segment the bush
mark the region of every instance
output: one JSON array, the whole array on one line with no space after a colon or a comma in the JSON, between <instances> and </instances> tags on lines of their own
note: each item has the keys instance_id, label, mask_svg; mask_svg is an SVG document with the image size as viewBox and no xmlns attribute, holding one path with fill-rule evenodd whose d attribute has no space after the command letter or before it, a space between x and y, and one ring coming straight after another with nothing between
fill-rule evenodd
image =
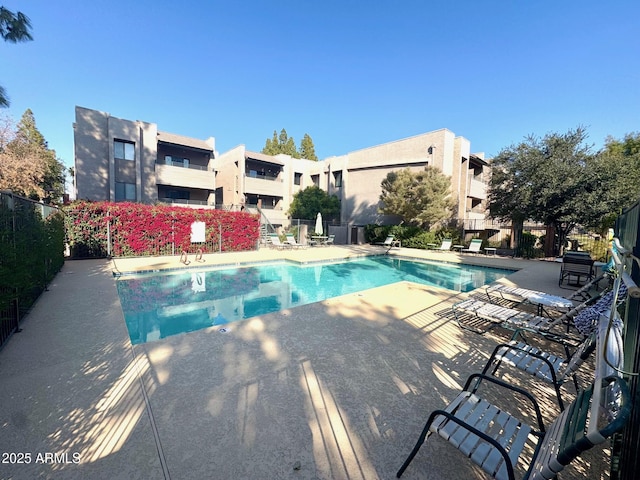
<instances>
[{"instance_id":1,"label":"bush","mask_svg":"<svg viewBox=\"0 0 640 480\"><path fill-rule=\"evenodd\" d=\"M108 255L107 239L110 235L112 246L111 252L115 256L134 256L178 254L191 247L191 224L196 221L205 223L205 242L197 245L205 254L220 251L243 251L255 249L259 238L259 216L247 213L217 210L184 208L165 205L147 205L135 203L87 202L78 202L66 208L67 241L75 256L95 257Z\"/></svg>"},{"instance_id":2,"label":"bush","mask_svg":"<svg viewBox=\"0 0 640 480\"><path fill-rule=\"evenodd\" d=\"M402 245L409 248L428 249L428 244L433 244L437 243L436 238L435 232L427 232L423 231L411 237L406 240L402 241Z\"/></svg>"}]
</instances>

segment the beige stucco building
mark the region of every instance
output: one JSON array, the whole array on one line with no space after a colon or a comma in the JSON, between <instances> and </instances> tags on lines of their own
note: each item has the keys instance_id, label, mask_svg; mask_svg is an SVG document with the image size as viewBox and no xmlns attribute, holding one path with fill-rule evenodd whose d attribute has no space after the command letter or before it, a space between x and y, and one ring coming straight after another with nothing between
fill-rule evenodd
<instances>
[{"instance_id":1,"label":"beige stucco building","mask_svg":"<svg viewBox=\"0 0 640 480\"><path fill-rule=\"evenodd\" d=\"M76 106L76 119L74 126L75 176L74 180L77 199L116 201L130 201L146 203L164 202L214 208L215 204L215 176L213 165L215 146L214 138L200 140L159 131L156 124L140 121L124 120L103 112Z\"/></svg>"},{"instance_id":2,"label":"beige stucco building","mask_svg":"<svg viewBox=\"0 0 640 480\"><path fill-rule=\"evenodd\" d=\"M159 131L156 124L120 119L99 111L76 107L76 121L74 125L76 199L152 202L167 202L203 208L250 209L260 206L265 220L277 227L289 225L288 210L294 194L314 184L341 200L340 226L361 226L372 223L385 224L397 223L399 219L379 214L381 181L392 171L407 168L417 172L430 164L451 178L451 193L457 203L457 217L461 219L484 219L489 165L482 154L472 154L469 140L446 129L442 129L328 158L318 162L281 155L272 156L247 150L243 144L221 154L216 153L214 139L200 140Z\"/></svg>"}]
</instances>

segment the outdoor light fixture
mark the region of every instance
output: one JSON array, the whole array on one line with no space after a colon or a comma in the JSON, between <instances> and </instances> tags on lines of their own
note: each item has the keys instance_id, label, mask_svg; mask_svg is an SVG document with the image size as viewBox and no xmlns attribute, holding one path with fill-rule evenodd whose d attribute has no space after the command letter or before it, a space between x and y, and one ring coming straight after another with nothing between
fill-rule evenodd
<instances>
[{"instance_id":1,"label":"outdoor light fixture","mask_svg":"<svg viewBox=\"0 0 640 480\"><path fill-rule=\"evenodd\" d=\"M427 151L429 155L432 155L435 148L436 147L432 145L428 147Z\"/></svg>"}]
</instances>

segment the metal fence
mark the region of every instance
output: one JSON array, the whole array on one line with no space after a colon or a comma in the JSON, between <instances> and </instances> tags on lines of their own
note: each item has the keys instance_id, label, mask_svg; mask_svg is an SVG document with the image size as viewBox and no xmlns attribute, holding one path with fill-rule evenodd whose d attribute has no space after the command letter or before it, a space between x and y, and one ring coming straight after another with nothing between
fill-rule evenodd
<instances>
[{"instance_id":1,"label":"metal fence","mask_svg":"<svg viewBox=\"0 0 640 480\"><path fill-rule=\"evenodd\" d=\"M63 214L59 209L6 192L0 192L0 347L4 344L12 334L20 329L20 320L64 264L64 229Z\"/></svg>"},{"instance_id":2,"label":"metal fence","mask_svg":"<svg viewBox=\"0 0 640 480\"><path fill-rule=\"evenodd\" d=\"M640 299L630 297L626 305L624 338L625 366L625 371L634 373L625 377L628 381L631 393L631 419L618 441L614 441L612 452L613 458L613 470L610 479L635 480L640 470L640 457L637 453L640 448L640 381L639 377L640 367ZM615 234L625 248L631 250L635 258L640 258L640 203L637 203L622 214L616 221ZM636 284L640 284L640 269L636 260L627 266L632 279Z\"/></svg>"}]
</instances>

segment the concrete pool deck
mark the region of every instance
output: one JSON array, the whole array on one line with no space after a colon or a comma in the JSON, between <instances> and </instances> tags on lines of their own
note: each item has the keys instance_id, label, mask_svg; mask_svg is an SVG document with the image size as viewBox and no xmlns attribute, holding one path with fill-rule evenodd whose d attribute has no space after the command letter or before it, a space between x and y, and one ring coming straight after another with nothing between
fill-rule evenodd
<instances>
[{"instance_id":1,"label":"concrete pool deck","mask_svg":"<svg viewBox=\"0 0 640 480\"><path fill-rule=\"evenodd\" d=\"M415 443L429 412L450 402L468 375L481 369L494 346L506 337L499 331L482 336L460 329L448 314L451 305L467 295L407 282L372 289L231 324L226 334L212 328L135 346L130 344L112 272L182 268L178 256L131 259L68 261L0 353L0 461L0 478L111 479L391 479ZM557 287L558 263L423 251L394 248L389 254L519 269L501 281L565 296L572 292ZM484 474L443 441L434 437L424 445L402 478L419 479L485 478ZM206 255L204 264L193 262L188 267L223 265L285 258L307 262L386 252L381 246L335 246L287 251L263 249L253 252ZM602 466L604 452L596 449L564 471L561 478L607 478ZM550 417L557 413L552 390L534 384ZM513 373L510 379L528 386L533 380ZM571 385L566 386L567 395L574 393Z\"/></svg>"}]
</instances>

